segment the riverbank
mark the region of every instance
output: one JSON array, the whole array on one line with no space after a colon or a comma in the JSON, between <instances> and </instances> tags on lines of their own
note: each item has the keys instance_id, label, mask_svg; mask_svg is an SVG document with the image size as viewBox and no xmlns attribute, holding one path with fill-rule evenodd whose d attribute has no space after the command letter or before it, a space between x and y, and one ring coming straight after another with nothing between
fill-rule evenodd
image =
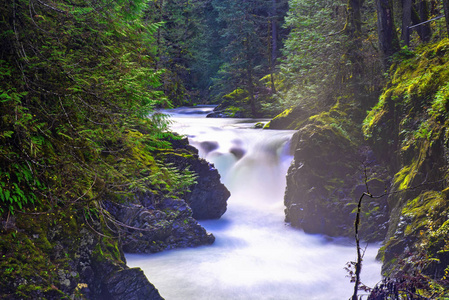
<instances>
[{"instance_id":1,"label":"riverbank","mask_svg":"<svg viewBox=\"0 0 449 300\"><path fill-rule=\"evenodd\" d=\"M210 119L193 112L199 112L197 108L172 110L173 130L186 134L192 144L199 148L200 154L215 165L222 175L222 180L231 192L226 213L218 220L200 221L201 225L214 234L216 241L211 246L165 252L154 255L126 255L129 266L140 266L147 276L158 288L162 295L168 299L274 299L343 299L349 297L353 288L345 270L346 263L355 259L356 252L353 240L306 234L285 224L283 198L286 182L285 177L292 158L290 151L290 138L295 131L283 130L270 131L253 128L257 122L267 123L267 119ZM368 245L365 260L363 282L372 286L380 280L380 265L375 258L379 245L375 243Z\"/></svg>"}]
</instances>

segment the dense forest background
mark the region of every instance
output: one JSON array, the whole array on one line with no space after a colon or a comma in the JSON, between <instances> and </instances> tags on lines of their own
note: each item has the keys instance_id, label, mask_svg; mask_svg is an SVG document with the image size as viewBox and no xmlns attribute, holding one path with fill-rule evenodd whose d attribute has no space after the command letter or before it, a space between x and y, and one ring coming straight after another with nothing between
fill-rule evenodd
<instances>
[{"instance_id":1,"label":"dense forest background","mask_svg":"<svg viewBox=\"0 0 449 300\"><path fill-rule=\"evenodd\" d=\"M391 212L403 212L413 226L402 230L401 243L396 235L404 219L399 214L393 216L382 258L387 262L385 272L392 272L399 259L393 252L394 248L420 250L411 268L419 274L410 279L427 283L420 287L427 296L444 294L448 262L446 185L447 163L448 59L449 5L447 0L352 0L344 1L290 0L116 0L82 0L58 1L36 0L10 0L0 4L0 210L4 239L2 254L17 234L6 226L12 217L50 218L51 222L67 222L77 214L94 220L105 218L101 200L106 196L119 201L131 193L159 190L166 195L181 195L195 182L195 176L188 170L179 170L157 159L154 153L163 149L170 149L176 136L167 131L167 121L156 109L185 105L216 104L220 116L241 117L277 117L266 127L296 129L308 122L332 123L332 130L340 132L344 139L359 135L361 140L365 138L387 167L394 193L408 189L420 182L432 182L431 193L428 186L389 203ZM13 278L9 265L1 265L3 272ZM442 155L431 164L425 162L435 153ZM433 205L419 205L418 196ZM419 285L407 286L409 293ZM280 126L276 120L288 120ZM436 206L440 214L431 213ZM421 175L428 171L431 178Z\"/></svg>"},{"instance_id":2,"label":"dense forest background","mask_svg":"<svg viewBox=\"0 0 449 300\"><path fill-rule=\"evenodd\" d=\"M162 90L174 105L206 103L218 103L231 115L272 117L283 110L299 104L311 109L334 104L337 99L352 97L358 98L358 103L365 111L375 103L386 80L385 75L393 61L421 44L438 41L447 36L443 5L445 1L295 1L273 0L235 1L151 1L144 20L164 23L157 31L156 67L165 69Z\"/></svg>"}]
</instances>

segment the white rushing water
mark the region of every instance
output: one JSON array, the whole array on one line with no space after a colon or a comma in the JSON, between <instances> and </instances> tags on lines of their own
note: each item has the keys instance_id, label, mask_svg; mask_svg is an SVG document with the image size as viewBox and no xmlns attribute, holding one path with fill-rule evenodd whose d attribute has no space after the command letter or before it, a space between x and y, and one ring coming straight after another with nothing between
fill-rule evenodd
<instances>
[{"instance_id":1,"label":"white rushing water","mask_svg":"<svg viewBox=\"0 0 449 300\"><path fill-rule=\"evenodd\" d=\"M347 262L356 260L355 243L349 239L333 239L318 235L310 235L288 226L284 223L283 195L285 187L285 176L291 160L288 142L293 132L253 129L256 120L222 119L206 119L204 113L212 108L181 108L171 111L174 123L172 127L174 131L187 135L191 144L198 148L202 157L215 164L222 177L222 181L231 192L227 211L220 220L199 222L217 238L213 245L189 249L174 250L156 254L144 255L126 254L129 267L140 267L166 300L269 300L307 299L334 300L349 299L354 289L344 269ZM379 245L369 245L365 254L362 273L362 282L371 287L380 280L380 263L374 260Z\"/></svg>"}]
</instances>

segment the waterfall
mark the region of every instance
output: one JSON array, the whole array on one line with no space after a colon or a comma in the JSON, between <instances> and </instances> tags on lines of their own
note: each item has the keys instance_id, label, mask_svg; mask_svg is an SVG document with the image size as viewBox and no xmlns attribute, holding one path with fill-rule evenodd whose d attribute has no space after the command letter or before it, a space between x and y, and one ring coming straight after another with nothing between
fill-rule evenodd
<instances>
[{"instance_id":1,"label":"waterfall","mask_svg":"<svg viewBox=\"0 0 449 300\"><path fill-rule=\"evenodd\" d=\"M166 300L222 300L307 299L347 299L351 296L353 287L344 268L347 262L355 260L356 256L354 240L306 234L300 230L291 228L284 223L283 195L285 187L285 175L292 158L289 143L293 131L286 131L254 129L254 124L262 120L244 119L210 119L204 117L211 107L181 108L170 111L173 121L173 130L188 137L191 144L199 149L199 154L215 165L222 177L222 181L232 193L228 203L228 210L221 219L199 223L215 235L216 241L212 246L175 250L149 255L126 255L128 265L141 267L150 281L155 285ZM380 264L374 259L380 245L368 245L365 255L362 273L362 282L371 287L380 280Z\"/></svg>"}]
</instances>

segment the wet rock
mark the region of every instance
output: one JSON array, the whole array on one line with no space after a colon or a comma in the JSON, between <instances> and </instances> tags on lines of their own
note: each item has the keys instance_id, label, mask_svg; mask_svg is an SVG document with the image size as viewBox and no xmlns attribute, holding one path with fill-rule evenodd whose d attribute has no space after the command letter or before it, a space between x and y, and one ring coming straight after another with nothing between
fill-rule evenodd
<instances>
[{"instance_id":1,"label":"wet rock","mask_svg":"<svg viewBox=\"0 0 449 300\"><path fill-rule=\"evenodd\" d=\"M143 272L140 268L132 268L121 270L115 273L105 281L105 292L102 299L115 300L120 300L124 299L129 300L139 300L143 299L148 300L156 300L163 299L155 287L149 283Z\"/></svg>"},{"instance_id":2,"label":"wet rock","mask_svg":"<svg viewBox=\"0 0 449 300\"><path fill-rule=\"evenodd\" d=\"M108 207L116 219L127 226L123 229L122 246L125 252L132 253L154 253L169 249L193 247L212 244L215 239L213 235L209 233L202 227L198 223L192 216L192 211L185 201L181 199L166 198L161 200L159 197L150 196L147 193L143 194L138 194L133 204L124 205L120 205L109 203ZM153 199L151 203L149 199Z\"/></svg>"},{"instance_id":3,"label":"wet rock","mask_svg":"<svg viewBox=\"0 0 449 300\"><path fill-rule=\"evenodd\" d=\"M183 140L184 146L178 141L177 148L172 151L166 151L158 153L158 158L162 159L164 162L172 164L181 170L188 168L198 175L197 181L183 197L193 211L193 218L198 220L211 219L218 219L226 212L227 204L227 200L230 196L230 192L220 181L221 177L214 165L199 157L197 151L193 151L189 148L187 139Z\"/></svg>"},{"instance_id":4,"label":"wet rock","mask_svg":"<svg viewBox=\"0 0 449 300\"><path fill-rule=\"evenodd\" d=\"M284 111L275 117L269 122L264 126L264 129L299 129L302 124L306 121L311 114L310 112L305 110L299 106L295 106L297 107L290 108Z\"/></svg>"},{"instance_id":5,"label":"wet rock","mask_svg":"<svg viewBox=\"0 0 449 300\"><path fill-rule=\"evenodd\" d=\"M81 210L73 214L56 216L52 214L32 216L23 214L16 217L15 230L10 232L4 231L0 232L0 248L3 254L1 270L8 264L10 272L2 272L2 279L0 283L0 298L5 299L114 299L151 299L158 300L163 299L155 288L146 278L140 269L130 269L126 266L124 256L114 232L103 226L100 219L93 217L86 222L84 211Z\"/></svg>"},{"instance_id":6,"label":"wet rock","mask_svg":"<svg viewBox=\"0 0 449 300\"><path fill-rule=\"evenodd\" d=\"M217 142L213 141L205 141L200 143L200 147L202 148L205 153L208 153L214 150L218 149L219 146Z\"/></svg>"},{"instance_id":7,"label":"wet rock","mask_svg":"<svg viewBox=\"0 0 449 300\"><path fill-rule=\"evenodd\" d=\"M232 147L230 150L230 154L231 152L237 159L238 160L242 158L246 153L246 151L244 149L236 147Z\"/></svg>"},{"instance_id":8,"label":"wet rock","mask_svg":"<svg viewBox=\"0 0 449 300\"><path fill-rule=\"evenodd\" d=\"M181 170L188 168L198 174L197 183L190 188L191 192L186 193L182 199L149 192L135 194L133 198L129 198L123 205L111 202L106 202L106 208L117 220L125 225L123 229L122 244L125 252L134 253L154 253L169 249L192 247L212 244L216 238L211 234L207 233L205 229L199 225L196 219L213 219L221 217L226 210L227 203L230 193L220 181L220 176L215 168L203 159L199 158L197 150L188 144L187 139L178 139L170 141L175 149L159 151L155 154L157 158ZM216 147L211 143L210 148Z\"/></svg>"},{"instance_id":9,"label":"wet rock","mask_svg":"<svg viewBox=\"0 0 449 300\"><path fill-rule=\"evenodd\" d=\"M360 148L345 131L330 125L316 122L303 127L292 137L292 143L295 150L294 159L288 171L287 178L287 184L284 201L286 208L286 221L295 227L301 228L306 232L324 234L331 236L353 236L355 215L354 210L360 197L366 190L363 171L363 163L367 158L366 153L361 153ZM360 237L370 240L380 240L386 235L386 228L381 226L388 221L386 197L374 201L365 199L363 205L364 218L360 230ZM367 182L374 192L384 191L386 182L376 179Z\"/></svg>"},{"instance_id":10,"label":"wet rock","mask_svg":"<svg viewBox=\"0 0 449 300\"><path fill-rule=\"evenodd\" d=\"M198 220L209 219L218 219L226 212L227 206L227 200L230 196L230 193L226 187L221 183L219 174L217 170L213 165L202 159L189 160L192 167L192 171L196 172L198 175L197 183L191 188L191 192L186 193L184 197L191 208L193 212L193 217Z\"/></svg>"},{"instance_id":11,"label":"wet rock","mask_svg":"<svg viewBox=\"0 0 449 300\"><path fill-rule=\"evenodd\" d=\"M210 113L205 117L210 118L238 118L251 117L240 111L228 110L224 109L224 110L215 111L211 113Z\"/></svg>"}]
</instances>

